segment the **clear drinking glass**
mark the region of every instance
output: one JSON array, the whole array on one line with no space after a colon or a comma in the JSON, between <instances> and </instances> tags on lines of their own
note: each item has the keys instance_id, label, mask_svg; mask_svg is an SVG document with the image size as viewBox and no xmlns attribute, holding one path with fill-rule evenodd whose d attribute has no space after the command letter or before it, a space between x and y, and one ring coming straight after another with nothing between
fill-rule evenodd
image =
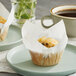
<instances>
[{"instance_id":1,"label":"clear drinking glass","mask_svg":"<svg viewBox=\"0 0 76 76\"><path fill-rule=\"evenodd\" d=\"M14 18L14 23L19 24L24 24L26 20L31 19L35 19L35 12L37 1L38 0L12 0L12 3L14 6L15 13L14 14L15 20Z\"/></svg>"}]
</instances>

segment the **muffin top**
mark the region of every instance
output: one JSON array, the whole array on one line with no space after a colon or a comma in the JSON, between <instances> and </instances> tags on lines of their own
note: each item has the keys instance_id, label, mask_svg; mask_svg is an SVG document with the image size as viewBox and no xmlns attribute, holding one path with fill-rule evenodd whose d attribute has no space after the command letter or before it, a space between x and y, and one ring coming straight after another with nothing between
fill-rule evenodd
<instances>
[{"instance_id":1,"label":"muffin top","mask_svg":"<svg viewBox=\"0 0 76 76\"><path fill-rule=\"evenodd\" d=\"M7 21L4 17L0 16L0 23L5 24L6 20Z\"/></svg>"},{"instance_id":2,"label":"muffin top","mask_svg":"<svg viewBox=\"0 0 76 76\"><path fill-rule=\"evenodd\" d=\"M55 39L48 37L48 38L44 36L38 39L38 41L43 45L48 48L50 48L56 46L58 43L59 42Z\"/></svg>"}]
</instances>

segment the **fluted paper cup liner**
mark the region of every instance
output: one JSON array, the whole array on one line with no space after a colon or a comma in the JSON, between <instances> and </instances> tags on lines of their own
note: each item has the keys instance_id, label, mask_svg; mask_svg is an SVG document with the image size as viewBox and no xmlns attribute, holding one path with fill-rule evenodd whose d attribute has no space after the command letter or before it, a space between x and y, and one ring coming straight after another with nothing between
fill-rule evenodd
<instances>
[{"instance_id":1,"label":"fluted paper cup liner","mask_svg":"<svg viewBox=\"0 0 76 76\"><path fill-rule=\"evenodd\" d=\"M12 4L12 8L10 14L6 13L9 15L5 15L6 11L3 9L1 10L0 15L1 16L5 18L7 20L5 24L1 24L0 22L0 41L2 41L6 38L8 31L9 27L11 24L13 20L14 16L14 6ZM2 13L2 11L3 11L3 12Z\"/></svg>"},{"instance_id":2,"label":"fluted paper cup liner","mask_svg":"<svg viewBox=\"0 0 76 76\"><path fill-rule=\"evenodd\" d=\"M58 64L62 56L64 50L66 46L68 39L66 33L65 26L63 20L60 21L56 24L50 28L48 29L43 28L40 21L35 21L34 23L27 21L24 25L22 29L22 32L23 42L26 48L28 48L30 50L30 54L32 58L33 63L41 66L49 66L53 65ZM42 37L42 36L49 37L55 39L59 42L56 46L49 48L48 48L44 46L40 43L39 44L38 39Z\"/></svg>"}]
</instances>

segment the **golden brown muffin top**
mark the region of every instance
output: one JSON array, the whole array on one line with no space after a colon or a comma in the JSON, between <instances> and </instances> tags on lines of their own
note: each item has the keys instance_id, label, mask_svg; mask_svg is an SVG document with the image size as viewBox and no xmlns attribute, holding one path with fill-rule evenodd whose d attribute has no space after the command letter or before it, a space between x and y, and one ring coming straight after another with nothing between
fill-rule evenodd
<instances>
[{"instance_id":1,"label":"golden brown muffin top","mask_svg":"<svg viewBox=\"0 0 76 76\"><path fill-rule=\"evenodd\" d=\"M49 37L47 38L44 36L38 39L38 40L40 43L48 48L50 48L56 46L58 43L59 42L55 39Z\"/></svg>"},{"instance_id":2,"label":"golden brown muffin top","mask_svg":"<svg viewBox=\"0 0 76 76\"><path fill-rule=\"evenodd\" d=\"M0 16L0 23L5 24L6 20L7 21L4 17Z\"/></svg>"}]
</instances>

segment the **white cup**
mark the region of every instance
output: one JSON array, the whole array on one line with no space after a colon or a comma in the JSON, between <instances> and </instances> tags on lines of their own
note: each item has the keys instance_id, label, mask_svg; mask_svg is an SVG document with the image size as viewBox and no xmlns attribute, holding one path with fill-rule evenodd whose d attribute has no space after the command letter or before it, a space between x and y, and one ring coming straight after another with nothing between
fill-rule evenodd
<instances>
[{"instance_id":1,"label":"white cup","mask_svg":"<svg viewBox=\"0 0 76 76\"><path fill-rule=\"evenodd\" d=\"M63 6L59 6L51 9L50 11L51 15L42 17L41 22L43 27L48 28L49 28L58 22L62 19L63 19L66 29L67 35L70 37L76 37L76 17L67 17L56 14L56 12L64 10L75 9L76 9L76 5L65 5ZM44 20L47 19L48 19L48 18L53 20L53 25L46 26L44 23Z\"/></svg>"}]
</instances>

